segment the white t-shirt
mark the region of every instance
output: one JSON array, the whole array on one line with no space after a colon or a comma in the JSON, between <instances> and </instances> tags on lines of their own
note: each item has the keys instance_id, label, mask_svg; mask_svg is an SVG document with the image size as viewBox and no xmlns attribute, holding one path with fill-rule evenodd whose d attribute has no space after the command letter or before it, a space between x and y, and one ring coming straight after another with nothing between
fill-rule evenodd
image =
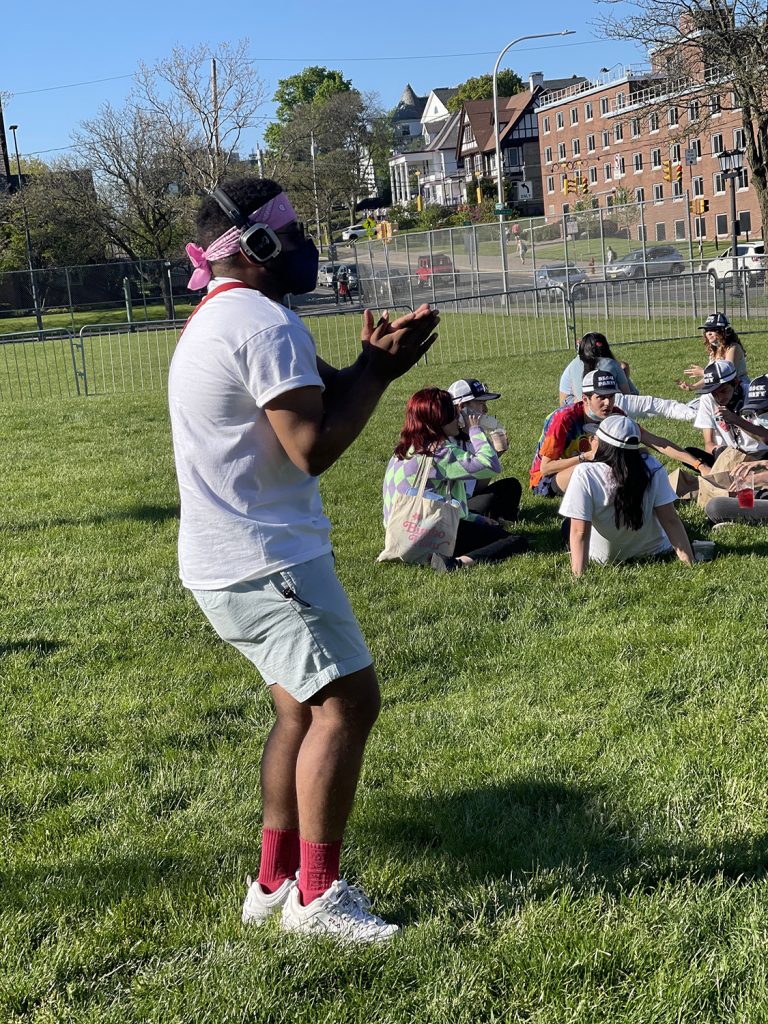
<instances>
[{"instance_id":1,"label":"white t-shirt","mask_svg":"<svg viewBox=\"0 0 768 1024\"><path fill-rule=\"evenodd\" d=\"M768 450L768 445L753 437L738 427L723 422L724 426L720 427L716 411L718 406L712 394L704 394L700 399L694 426L701 429L710 429L714 431L716 446L726 446L748 453Z\"/></svg>"},{"instance_id":2,"label":"white t-shirt","mask_svg":"<svg viewBox=\"0 0 768 1024\"><path fill-rule=\"evenodd\" d=\"M175 459L181 499L181 518L178 549L181 580L190 589L217 590L305 562L331 551L329 522L323 511L317 479L301 471L287 457L264 412L265 404L286 391L309 386L323 388L317 367L316 349L310 333L295 314L255 290L243 286L213 296L195 313L177 344L169 372L169 402ZM221 277L210 284L211 290L227 280Z\"/></svg>"},{"instance_id":3,"label":"white t-shirt","mask_svg":"<svg viewBox=\"0 0 768 1024\"><path fill-rule=\"evenodd\" d=\"M660 463L650 456L643 456L652 474L643 499L643 526L637 531L615 525L613 498L615 493L613 473L607 463L584 462L574 469L559 511L560 515L592 523L589 548L589 559L604 564L660 554L671 550L672 546L654 514L655 507L674 503L676 496Z\"/></svg>"}]
</instances>

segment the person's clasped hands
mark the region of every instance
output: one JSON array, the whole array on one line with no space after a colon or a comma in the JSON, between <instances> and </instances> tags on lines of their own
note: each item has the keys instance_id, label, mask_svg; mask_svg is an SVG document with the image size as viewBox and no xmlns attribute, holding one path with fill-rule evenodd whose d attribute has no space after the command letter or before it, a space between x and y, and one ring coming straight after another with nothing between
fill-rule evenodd
<instances>
[{"instance_id":1,"label":"person's clasped hands","mask_svg":"<svg viewBox=\"0 0 768 1024\"><path fill-rule=\"evenodd\" d=\"M364 310L361 341L369 366L376 375L388 380L393 380L405 373L422 358L437 338L436 329L440 321L439 312L425 304L391 322L388 311L384 311L375 324L372 311Z\"/></svg>"}]
</instances>

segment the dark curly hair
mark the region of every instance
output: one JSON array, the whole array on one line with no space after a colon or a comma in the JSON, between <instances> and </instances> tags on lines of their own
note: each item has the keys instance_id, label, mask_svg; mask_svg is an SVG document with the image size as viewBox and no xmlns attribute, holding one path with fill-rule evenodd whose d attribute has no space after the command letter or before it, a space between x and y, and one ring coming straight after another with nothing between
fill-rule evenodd
<instances>
[{"instance_id":1,"label":"dark curly hair","mask_svg":"<svg viewBox=\"0 0 768 1024\"><path fill-rule=\"evenodd\" d=\"M583 375L596 369L599 359L604 358L615 359L605 335L598 332L589 332L582 337L578 344L578 355L583 364Z\"/></svg>"},{"instance_id":2,"label":"dark curly hair","mask_svg":"<svg viewBox=\"0 0 768 1024\"><path fill-rule=\"evenodd\" d=\"M272 179L253 177L228 178L221 182L220 187L241 209L246 216L283 191L282 187ZM205 249L218 237L234 225L212 196L207 195L202 199L196 218L197 243ZM217 261L226 266L231 258Z\"/></svg>"}]
</instances>

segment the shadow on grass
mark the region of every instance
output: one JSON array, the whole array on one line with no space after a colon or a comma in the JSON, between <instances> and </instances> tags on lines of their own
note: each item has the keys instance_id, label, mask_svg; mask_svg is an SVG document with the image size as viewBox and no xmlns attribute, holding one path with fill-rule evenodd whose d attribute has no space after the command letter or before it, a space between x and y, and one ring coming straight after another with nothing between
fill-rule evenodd
<instances>
[{"instance_id":1,"label":"shadow on grass","mask_svg":"<svg viewBox=\"0 0 768 1024\"><path fill-rule=\"evenodd\" d=\"M60 649L64 645L59 641L46 640L37 638L27 640L14 642L0 643L0 658L9 654L26 653L45 656L53 653Z\"/></svg>"},{"instance_id":2,"label":"shadow on grass","mask_svg":"<svg viewBox=\"0 0 768 1024\"><path fill-rule=\"evenodd\" d=\"M84 526L97 526L113 522L126 521L157 523L179 518L179 505L162 506L156 505L142 505L127 509L110 511L100 515L76 517L52 517L17 523L0 523L0 532L13 533L49 529L53 527Z\"/></svg>"},{"instance_id":3,"label":"shadow on grass","mask_svg":"<svg viewBox=\"0 0 768 1024\"><path fill-rule=\"evenodd\" d=\"M513 900L520 902L519 886L534 879L533 891L546 895L568 885L573 891L622 893L636 888L652 890L665 881L718 876L743 883L768 874L768 833L727 841L716 846L689 843L667 844L650 834L646 822L637 822L611 804L601 791L557 783L523 782L396 801L396 805L381 808L376 817L384 824L384 833L361 840L385 847L404 861L423 862L444 887L465 884L468 879L480 882L495 878L518 887Z\"/></svg>"}]
</instances>

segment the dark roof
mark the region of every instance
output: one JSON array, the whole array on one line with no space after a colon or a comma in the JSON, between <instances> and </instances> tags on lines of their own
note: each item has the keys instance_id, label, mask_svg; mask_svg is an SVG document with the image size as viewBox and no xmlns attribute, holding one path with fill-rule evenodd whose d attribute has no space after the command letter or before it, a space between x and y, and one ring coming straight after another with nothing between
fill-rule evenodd
<instances>
[{"instance_id":1,"label":"dark roof","mask_svg":"<svg viewBox=\"0 0 768 1024\"><path fill-rule=\"evenodd\" d=\"M416 95L410 84L407 84L393 114L393 121L420 119L426 103L427 97L420 97Z\"/></svg>"},{"instance_id":2,"label":"dark roof","mask_svg":"<svg viewBox=\"0 0 768 1024\"><path fill-rule=\"evenodd\" d=\"M546 80L543 81L542 88L544 92L556 91L590 81L583 76L574 75L569 78Z\"/></svg>"},{"instance_id":3,"label":"dark roof","mask_svg":"<svg viewBox=\"0 0 768 1024\"><path fill-rule=\"evenodd\" d=\"M470 124L479 150L483 153L494 146L493 99L483 100L469 101L463 104L464 117ZM533 103L534 94L529 91L524 91L511 97L499 97L499 124L506 123L506 127L501 131L501 139L512 131L516 123Z\"/></svg>"},{"instance_id":4,"label":"dark roof","mask_svg":"<svg viewBox=\"0 0 768 1024\"><path fill-rule=\"evenodd\" d=\"M458 88L434 88L432 91L443 104L447 104L447 101L453 97L458 92Z\"/></svg>"}]
</instances>

